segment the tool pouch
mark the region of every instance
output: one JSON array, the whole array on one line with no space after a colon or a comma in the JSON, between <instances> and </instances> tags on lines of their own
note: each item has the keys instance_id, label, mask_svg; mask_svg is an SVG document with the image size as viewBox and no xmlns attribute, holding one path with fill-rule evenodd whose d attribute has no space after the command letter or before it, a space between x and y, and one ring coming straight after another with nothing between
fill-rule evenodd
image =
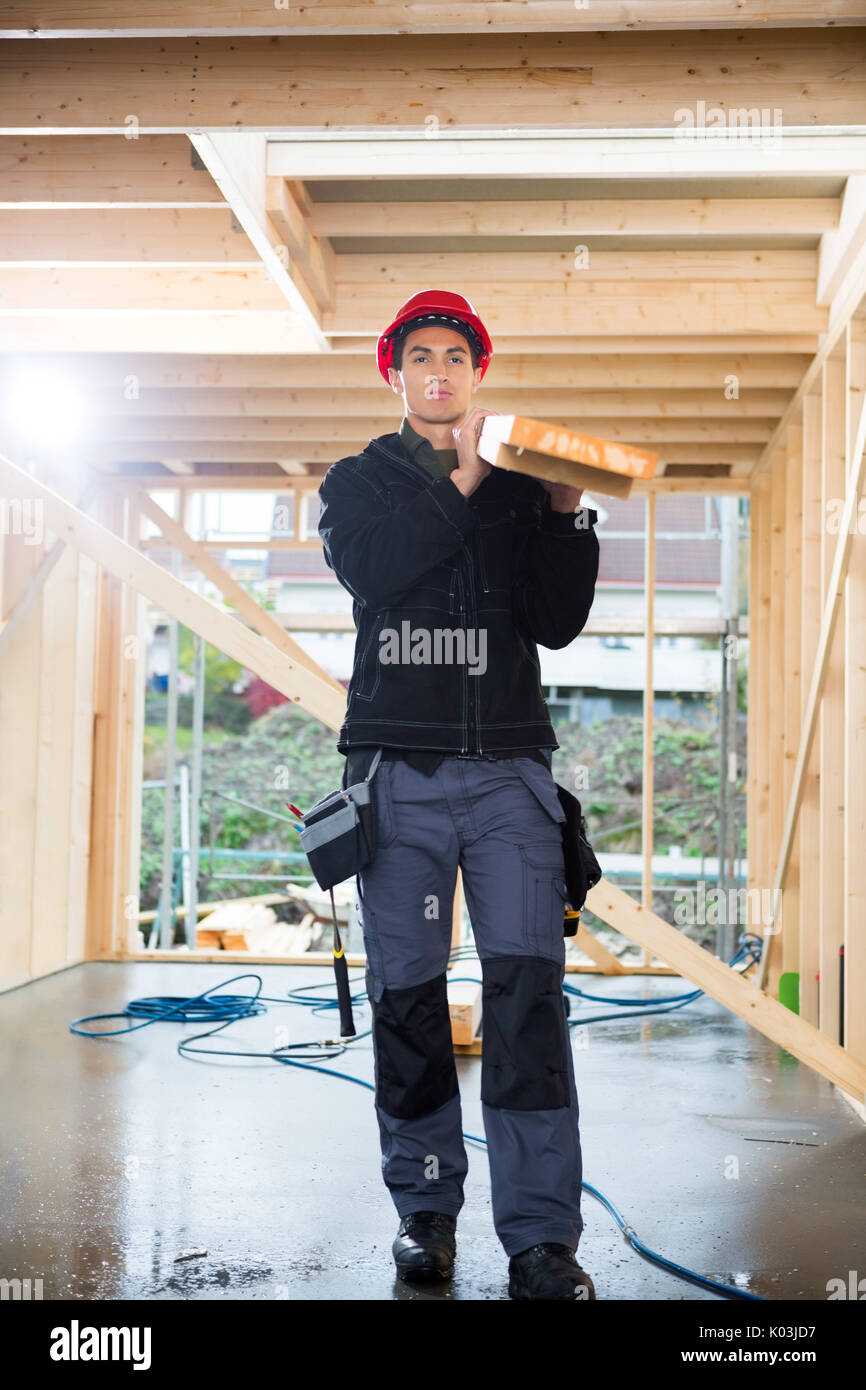
<instances>
[{"instance_id":1,"label":"tool pouch","mask_svg":"<svg viewBox=\"0 0 866 1390\"><path fill-rule=\"evenodd\" d=\"M557 795L567 818L561 827L565 862L565 879L572 910L579 912L583 907L588 891L602 878L602 871L586 835L586 824L579 801L570 791L556 783ZM578 917L566 917L564 935L573 935L577 932Z\"/></svg>"},{"instance_id":2,"label":"tool pouch","mask_svg":"<svg viewBox=\"0 0 866 1390\"><path fill-rule=\"evenodd\" d=\"M300 840L315 878L321 888L327 889L352 877L374 857L376 846L376 819L371 784L382 755L382 748L376 750L367 777L363 780L329 794L316 803L303 818L304 828L300 833Z\"/></svg>"}]
</instances>

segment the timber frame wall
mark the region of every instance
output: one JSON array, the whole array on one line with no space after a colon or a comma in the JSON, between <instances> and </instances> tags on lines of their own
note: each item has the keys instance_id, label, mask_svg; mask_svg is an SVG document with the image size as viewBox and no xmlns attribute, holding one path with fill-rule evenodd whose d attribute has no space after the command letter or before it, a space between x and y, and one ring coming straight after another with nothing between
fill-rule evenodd
<instances>
[{"instance_id":1,"label":"timber frame wall","mask_svg":"<svg viewBox=\"0 0 866 1390\"><path fill-rule=\"evenodd\" d=\"M866 311L862 303L816 359L767 452L767 463L754 476L750 496L752 523L750 579L751 655L749 716L748 849L750 887L779 889L781 908L767 958L766 982L775 992L781 972L800 973L800 1015L840 1041L840 1009L844 1015L844 1043L857 1057L866 1057L866 853L866 517L862 462L866 361ZM840 952L844 949L844 998L840 998Z\"/></svg>"},{"instance_id":2,"label":"timber frame wall","mask_svg":"<svg viewBox=\"0 0 866 1390\"><path fill-rule=\"evenodd\" d=\"M0 174L0 374L19 357L86 362L102 414L77 475L0 443L0 991L82 961L136 956L145 600L199 633L336 731L346 704L343 688L225 574L178 520L155 514L154 490L315 489L328 464L394 424L370 361L376 334L396 306L422 285L444 281L475 299L493 333L498 361L483 403L654 449L663 465L645 492L651 533L662 493L749 494L751 511L748 757L748 887L779 902L759 970L744 978L651 913L651 799L645 807L642 903L602 879L587 900L591 911L644 948L643 969L678 971L862 1103L866 1089L866 524L864 505L866 294L866 2L835 0L817 18L805 0L636 0L624 22L621 4L549 0L529 13L504 4L350 6L319 0L275 14L273 4L143 0L130 12L98 0L65 5L12 0L0 19ZM790 130L770 161L747 143L692 149L672 137L674 112L697 103L721 109L778 105ZM235 616L207 601L149 558L142 516L223 590ZM575 225L593 246L591 264L578 271L562 232ZM778 1003L779 979L800 974L800 1016ZM653 610L653 552L647 554L645 632L664 631ZM600 971L619 965L582 926L584 947ZM356 190L365 178L387 182L383 201ZM121 400L119 382L141 381L142 400ZM735 403L720 391L726 373L744 383ZM402 245L422 226L436 248Z\"/></svg>"}]
</instances>

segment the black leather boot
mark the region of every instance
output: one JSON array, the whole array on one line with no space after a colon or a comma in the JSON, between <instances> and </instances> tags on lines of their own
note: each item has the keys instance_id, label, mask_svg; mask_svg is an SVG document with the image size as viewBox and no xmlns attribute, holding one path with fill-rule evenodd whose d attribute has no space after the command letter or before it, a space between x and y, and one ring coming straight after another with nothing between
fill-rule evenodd
<instances>
[{"instance_id":1,"label":"black leather boot","mask_svg":"<svg viewBox=\"0 0 866 1390\"><path fill-rule=\"evenodd\" d=\"M402 1218L392 1249L398 1276L403 1279L446 1279L451 1277L456 1250L456 1218L446 1213L421 1211L410 1213Z\"/></svg>"},{"instance_id":2,"label":"black leather boot","mask_svg":"<svg viewBox=\"0 0 866 1390\"><path fill-rule=\"evenodd\" d=\"M512 1299L559 1300L580 1301L597 1299L591 1277L576 1261L574 1251L566 1245L546 1242L534 1246L512 1257L509 1262L509 1295Z\"/></svg>"}]
</instances>

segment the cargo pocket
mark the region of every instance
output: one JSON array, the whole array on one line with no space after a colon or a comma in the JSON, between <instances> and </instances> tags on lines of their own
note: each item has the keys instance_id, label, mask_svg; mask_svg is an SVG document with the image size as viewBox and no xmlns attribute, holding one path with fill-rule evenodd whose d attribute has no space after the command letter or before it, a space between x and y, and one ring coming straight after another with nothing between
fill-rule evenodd
<instances>
[{"instance_id":1,"label":"cargo pocket","mask_svg":"<svg viewBox=\"0 0 866 1390\"><path fill-rule=\"evenodd\" d=\"M392 791L392 782L394 763L392 759L382 759L370 783L372 797L375 805L377 849L386 848L395 840L397 832L393 808Z\"/></svg>"},{"instance_id":2,"label":"cargo pocket","mask_svg":"<svg viewBox=\"0 0 866 1390\"><path fill-rule=\"evenodd\" d=\"M566 815L558 796L556 784L551 772L533 759L525 757L516 757L510 760L518 774L553 821L559 825L565 824Z\"/></svg>"},{"instance_id":3,"label":"cargo pocket","mask_svg":"<svg viewBox=\"0 0 866 1390\"><path fill-rule=\"evenodd\" d=\"M523 931L525 944L532 954L563 962L565 957L564 932L564 919L567 897L563 848L561 842L547 841L520 844L523 873Z\"/></svg>"}]
</instances>

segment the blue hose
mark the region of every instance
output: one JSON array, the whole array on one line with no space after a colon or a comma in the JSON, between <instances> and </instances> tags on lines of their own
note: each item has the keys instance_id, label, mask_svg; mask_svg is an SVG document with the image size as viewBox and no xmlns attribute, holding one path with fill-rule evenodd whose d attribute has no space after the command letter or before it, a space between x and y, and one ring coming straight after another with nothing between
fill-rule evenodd
<instances>
[{"instance_id":1,"label":"blue hose","mask_svg":"<svg viewBox=\"0 0 866 1390\"><path fill-rule=\"evenodd\" d=\"M74 1020L68 1028L79 1036L93 1038L120 1036L157 1022L214 1022L215 1027L177 1043L178 1054L199 1053L222 1056L270 1058L281 1063L339 1078L375 1091L375 1086L366 1080L286 1054L299 1051L305 1058L318 1051L318 1062L340 1054L372 1032L371 1028L347 1041L332 1039L317 1043L295 1043L268 1053L193 1047L193 1043L212 1036L235 1021L267 1012L265 1003L292 1003L311 1007L315 1014L339 1008L336 997L321 999L315 992L321 988L333 988L332 982L290 990L286 999L261 995L262 977L253 973L238 975L193 997L158 996L130 1001L122 1013L87 1016ZM613 1218L633 1249L642 1257L682 1279L727 1298L754 1301L767 1301L760 1296L710 1278L662 1256L646 1245L609 1199L590 1183L583 1181L582 1188L601 1203ZM585 1020L569 1020L569 1025L652 1015L684 1007L702 995L702 989L645 1002L647 1007L635 1009L635 999L593 995L565 983L564 994L631 1009L629 1013L600 1014ZM760 937L745 935L730 963L732 967L748 959L750 965L760 961L761 947ZM245 978L259 982L254 996L226 995L216 999L208 998L216 991ZM94 1032L79 1025L120 1018L142 1019L128 1027ZM487 1148L486 1139L463 1132L463 1138ZM452 961L467 959L466 948L458 947L451 954ZM351 996L353 1005L368 1001L365 989Z\"/></svg>"}]
</instances>

